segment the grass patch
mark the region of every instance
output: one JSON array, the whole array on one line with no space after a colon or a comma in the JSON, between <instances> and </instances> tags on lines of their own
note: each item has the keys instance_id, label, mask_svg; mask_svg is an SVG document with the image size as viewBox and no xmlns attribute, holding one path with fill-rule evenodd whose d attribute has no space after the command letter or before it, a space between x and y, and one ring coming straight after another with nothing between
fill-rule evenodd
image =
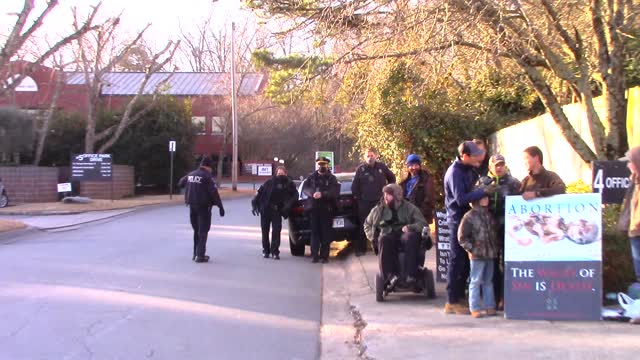
<instances>
[{"instance_id":1,"label":"grass patch","mask_svg":"<svg viewBox=\"0 0 640 360\"><path fill-rule=\"evenodd\" d=\"M24 223L17 221L10 220L0 219L0 233L10 231L26 228L26 226Z\"/></svg>"}]
</instances>

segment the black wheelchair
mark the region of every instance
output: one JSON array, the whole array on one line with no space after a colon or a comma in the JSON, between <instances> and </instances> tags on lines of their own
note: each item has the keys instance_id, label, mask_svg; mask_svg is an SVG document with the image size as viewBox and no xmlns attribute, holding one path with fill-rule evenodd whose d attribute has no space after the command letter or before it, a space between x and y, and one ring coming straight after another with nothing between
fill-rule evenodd
<instances>
[{"instance_id":1,"label":"black wheelchair","mask_svg":"<svg viewBox=\"0 0 640 360\"><path fill-rule=\"evenodd\" d=\"M392 293L409 293L422 294L428 299L433 299L436 297L435 286L435 279L433 271L427 268L425 264L426 252L433 247L433 243L429 235L429 228L428 226L423 229L417 256L418 271L415 283L409 284L405 283L406 274L404 274L405 254L404 249L400 248L398 254L400 269L401 273L389 279L383 279L382 273L377 273L375 278L376 302L383 302L385 298Z\"/></svg>"}]
</instances>

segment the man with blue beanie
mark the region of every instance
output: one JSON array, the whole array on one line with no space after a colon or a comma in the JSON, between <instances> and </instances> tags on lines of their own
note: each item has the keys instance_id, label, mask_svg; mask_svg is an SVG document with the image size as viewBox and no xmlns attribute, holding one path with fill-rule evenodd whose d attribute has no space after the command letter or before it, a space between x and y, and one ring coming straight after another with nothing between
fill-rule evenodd
<instances>
[{"instance_id":1,"label":"man with blue beanie","mask_svg":"<svg viewBox=\"0 0 640 360\"><path fill-rule=\"evenodd\" d=\"M403 177L399 184L402 188L404 198L408 200L420 209L428 224L432 223L434 218L435 202L435 191L433 177L429 171L421 166L421 158L416 154L410 154L406 160L407 172Z\"/></svg>"},{"instance_id":2,"label":"man with blue beanie","mask_svg":"<svg viewBox=\"0 0 640 360\"><path fill-rule=\"evenodd\" d=\"M458 239L458 228L465 213L471 209L470 203L477 201L496 190L494 184L481 189L474 189L474 184L478 181L478 176L474 169L479 167L484 159L485 151L472 141L465 141L458 146L458 157L448 169L444 177L445 197L445 205L450 233L450 254L447 278L447 289L448 299L444 309L445 314L470 314L468 304L461 302L465 297L466 283L469 273L469 259L467 253L460 245Z\"/></svg>"}]
</instances>

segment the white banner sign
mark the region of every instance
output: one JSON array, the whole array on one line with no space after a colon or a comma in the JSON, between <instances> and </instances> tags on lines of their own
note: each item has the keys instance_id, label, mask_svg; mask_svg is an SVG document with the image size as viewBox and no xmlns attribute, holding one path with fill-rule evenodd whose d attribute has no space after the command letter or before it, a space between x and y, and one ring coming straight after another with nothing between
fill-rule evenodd
<instances>
[{"instance_id":1,"label":"white banner sign","mask_svg":"<svg viewBox=\"0 0 640 360\"><path fill-rule=\"evenodd\" d=\"M258 168L258 176L272 176L272 166L270 165L259 165Z\"/></svg>"},{"instance_id":2,"label":"white banner sign","mask_svg":"<svg viewBox=\"0 0 640 360\"><path fill-rule=\"evenodd\" d=\"M601 195L592 193L559 195L527 201L520 196L507 196L506 201L505 234L505 261L600 261L602 257L602 234Z\"/></svg>"},{"instance_id":3,"label":"white banner sign","mask_svg":"<svg viewBox=\"0 0 640 360\"><path fill-rule=\"evenodd\" d=\"M58 183L57 186L58 192L71 192L72 190L72 188L71 183Z\"/></svg>"}]
</instances>

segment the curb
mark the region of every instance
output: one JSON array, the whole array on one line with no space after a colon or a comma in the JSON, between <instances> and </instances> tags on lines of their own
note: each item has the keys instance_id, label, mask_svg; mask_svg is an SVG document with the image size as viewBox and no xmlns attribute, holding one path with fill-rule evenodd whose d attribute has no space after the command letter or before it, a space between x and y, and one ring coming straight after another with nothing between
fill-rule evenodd
<instances>
[{"instance_id":1,"label":"curb","mask_svg":"<svg viewBox=\"0 0 640 360\"><path fill-rule=\"evenodd\" d=\"M20 211L4 212L0 212L0 215L29 216L37 216L60 215L74 215L88 213L102 212L106 211L129 210L133 210L148 207L155 207L166 206L181 205L181 203L158 203L156 204L149 204L126 207L110 209L94 210L86 210L82 211L80 210L42 211Z\"/></svg>"},{"instance_id":2,"label":"curb","mask_svg":"<svg viewBox=\"0 0 640 360\"><path fill-rule=\"evenodd\" d=\"M101 221L115 218L120 216L124 216L142 209L136 208L126 208L124 209L116 209L119 210L123 210L120 213L111 215L89 220L77 222L70 224L58 226L44 227L39 227L31 225L27 225L27 227L22 229L13 230L5 232L0 232L0 241L15 237L14 235L21 236L24 234L33 232L42 231L56 230L75 227L78 226ZM113 210L102 210L105 211L115 211ZM85 212L78 212L81 213L87 213ZM61 214L64 215L70 215L68 214Z\"/></svg>"},{"instance_id":3,"label":"curb","mask_svg":"<svg viewBox=\"0 0 640 360\"><path fill-rule=\"evenodd\" d=\"M41 228L30 226L37 230L43 231L64 229L92 223L127 215L133 212L140 210L139 208L125 208L123 209L114 209L117 210L122 210L123 212L116 214L95 219L78 222L74 222L73 224L57 226L49 227L39 227ZM85 211L80 213L86 213ZM110 211L115 211L113 210L107 210Z\"/></svg>"}]
</instances>

